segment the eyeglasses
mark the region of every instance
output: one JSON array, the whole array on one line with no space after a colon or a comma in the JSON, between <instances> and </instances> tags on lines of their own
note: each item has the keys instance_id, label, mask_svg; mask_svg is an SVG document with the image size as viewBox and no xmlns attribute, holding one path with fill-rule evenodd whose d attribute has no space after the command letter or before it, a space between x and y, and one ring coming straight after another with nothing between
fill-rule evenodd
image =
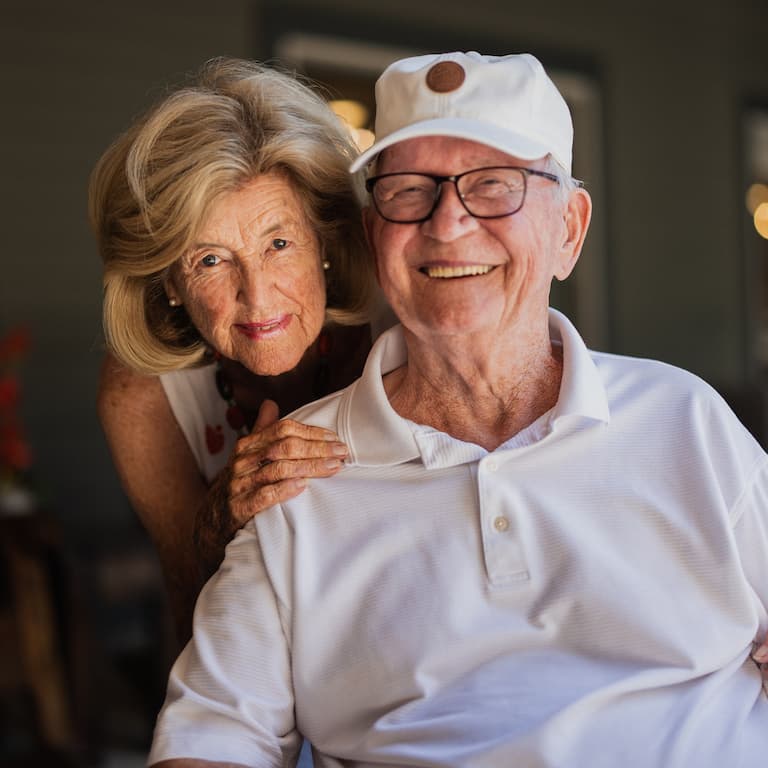
<instances>
[{"instance_id":1,"label":"eyeglasses","mask_svg":"<svg viewBox=\"0 0 768 768\"><path fill-rule=\"evenodd\" d=\"M476 169L450 176L442 176L418 173L389 173L368 178L365 184L381 217L393 223L418 223L428 220L433 214L439 202L443 183L450 182L454 183L460 201L468 213L477 218L489 219L505 217L517 213L523 206L526 196L528 176L538 176L559 184L557 175L533 169L514 167L489 167Z\"/></svg>"}]
</instances>

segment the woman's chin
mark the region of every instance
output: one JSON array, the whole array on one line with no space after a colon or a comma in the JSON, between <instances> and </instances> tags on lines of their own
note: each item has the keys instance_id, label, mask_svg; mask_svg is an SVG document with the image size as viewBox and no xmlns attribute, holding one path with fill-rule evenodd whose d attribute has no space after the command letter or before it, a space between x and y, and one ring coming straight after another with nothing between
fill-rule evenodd
<instances>
[{"instance_id":1,"label":"woman's chin","mask_svg":"<svg viewBox=\"0 0 768 768\"><path fill-rule=\"evenodd\" d=\"M302 355L279 355L275 356L244 357L237 361L252 373L258 376L278 376L282 374L287 373L295 369L301 360Z\"/></svg>"}]
</instances>

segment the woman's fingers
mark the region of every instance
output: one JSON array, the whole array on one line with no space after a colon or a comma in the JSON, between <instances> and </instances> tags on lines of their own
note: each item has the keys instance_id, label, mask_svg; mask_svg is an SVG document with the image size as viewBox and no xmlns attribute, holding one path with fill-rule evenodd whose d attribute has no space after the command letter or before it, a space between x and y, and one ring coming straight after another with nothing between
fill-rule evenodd
<instances>
[{"instance_id":1,"label":"woman's fingers","mask_svg":"<svg viewBox=\"0 0 768 768\"><path fill-rule=\"evenodd\" d=\"M291 478L285 480L253 488L230 500L230 504L232 519L238 521L238 528L255 515L277 504L282 503L298 495L305 489L307 482L304 478Z\"/></svg>"},{"instance_id":2,"label":"woman's fingers","mask_svg":"<svg viewBox=\"0 0 768 768\"><path fill-rule=\"evenodd\" d=\"M282 434L277 434L271 430L263 431L259 436L253 435L242 438L238 441L232 461L233 474L237 477L257 471L267 464L285 460L298 461L308 459L335 459L344 460L349 453L345 444L339 441L335 433L317 428L311 428L318 431L308 437L306 432L299 436L290 431Z\"/></svg>"},{"instance_id":3,"label":"woman's fingers","mask_svg":"<svg viewBox=\"0 0 768 768\"><path fill-rule=\"evenodd\" d=\"M752 659L757 663L760 668L764 683L764 686L768 685L768 636L764 642L753 651L752 655Z\"/></svg>"},{"instance_id":4,"label":"woman's fingers","mask_svg":"<svg viewBox=\"0 0 768 768\"><path fill-rule=\"evenodd\" d=\"M338 435L333 431L320 427L305 424L289 419L285 419L271 423L257 430L258 421L250 435L240 438L239 442L245 447L250 447L272 443L290 438L298 438L309 441L328 442L340 440Z\"/></svg>"},{"instance_id":5,"label":"woman's fingers","mask_svg":"<svg viewBox=\"0 0 768 768\"><path fill-rule=\"evenodd\" d=\"M230 481L230 497L233 501L239 496L269 485L279 484L291 480L329 477L335 474L342 468L344 463L340 457L322 457L311 459L296 459L271 461L260 466L254 465L250 471L244 471L234 474Z\"/></svg>"},{"instance_id":6,"label":"woman's fingers","mask_svg":"<svg viewBox=\"0 0 768 768\"><path fill-rule=\"evenodd\" d=\"M321 472L326 462L342 463L348 457L348 450L345 444L338 442L331 443L310 441L292 441L288 443L272 444L259 449L242 453L238 452L232 461L232 478L241 478L258 472L263 480L273 481L291 476L298 476L307 471L306 477L315 476L326 476ZM275 464L280 464L283 474L274 476ZM265 474L264 469L271 467L270 472Z\"/></svg>"},{"instance_id":7,"label":"woman's fingers","mask_svg":"<svg viewBox=\"0 0 768 768\"><path fill-rule=\"evenodd\" d=\"M232 524L239 527L256 514L274 505L295 497L306 487L307 479L328 477L341 470L348 455L348 448L333 431L290 420L277 421L277 406L271 401L264 401L251 434L239 439L229 465L228 488L228 502Z\"/></svg>"},{"instance_id":8,"label":"woman's fingers","mask_svg":"<svg viewBox=\"0 0 768 768\"><path fill-rule=\"evenodd\" d=\"M261 404L251 433L256 432L261 430L278 420L279 416L279 409L277 403L272 400L266 399Z\"/></svg>"},{"instance_id":9,"label":"woman's fingers","mask_svg":"<svg viewBox=\"0 0 768 768\"><path fill-rule=\"evenodd\" d=\"M270 443L261 450L263 457L274 461L285 459L318 458L328 457L345 458L348 454L348 447L334 435L332 439L309 439L301 437L290 436L281 438Z\"/></svg>"}]
</instances>

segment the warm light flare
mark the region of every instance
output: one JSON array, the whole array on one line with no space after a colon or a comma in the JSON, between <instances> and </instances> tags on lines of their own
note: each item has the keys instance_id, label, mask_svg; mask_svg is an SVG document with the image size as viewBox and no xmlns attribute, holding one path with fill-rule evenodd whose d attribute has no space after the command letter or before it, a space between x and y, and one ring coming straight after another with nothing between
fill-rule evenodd
<instances>
[{"instance_id":1,"label":"warm light flare","mask_svg":"<svg viewBox=\"0 0 768 768\"><path fill-rule=\"evenodd\" d=\"M374 144L375 136L373 132L367 129L362 128L356 130L354 135L356 143L361 152L366 150Z\"/></svg>"},{"instance_id":2,"label":"warm light flare","mask_svg":"<svg viewBox=\"0 0 768 768\"><path fill-rule=\"evenodd\" d=\"M768 202L764 202L758 205L754 213L754 226L761 237L768 239Z\"/></svg>"},{"instance_id":3,"label":"warm light flare","mask_svg":"<svg viewBox=\"0 0 768 768\"><path fill-rule=\"evenodd\" d=\"M752 183L748 189L745 198L745 203L750 215L754 215L758 207L762 204L768 202L768 185L761 183Z\"/></svg>"},{"instance_id":4,"label":"warm light flare","mask_svg":"<svg viewBox=\"0 0 768 768\"><path fill-rule=\"evenodd\" d=\"M374 134L364 127L368 122L369 110L361 103L354 100L331 100L329 104L338 117L342 120L356 145L361 152L369 148L374 143Z\"/></svg>"},{"instance_id":5,"label":"warm light flare","mask_svg":"<svg viewBox=\"0 0 768 768\"><path fill-rule=\"evenodd\" d=\"M334 100L329 102L333 111L353 128L361 128L365 126L368 120L368 109L359 101L344 99Z\"/></svg>"}]
</instances>

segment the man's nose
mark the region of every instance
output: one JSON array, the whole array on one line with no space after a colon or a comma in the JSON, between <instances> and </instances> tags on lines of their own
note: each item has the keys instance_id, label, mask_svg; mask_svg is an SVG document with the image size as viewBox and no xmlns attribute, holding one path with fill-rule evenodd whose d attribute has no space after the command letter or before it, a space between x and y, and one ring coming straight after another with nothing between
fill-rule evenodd
<instances>
[{"instance_id":1,"label":"man's nose","mask_svg":"<svg viewBox=\"0 0 768 768\"><path fill-rule=\"evenodd\" d=\"M429 237L446 242L457 239L479 227L478 222L466 209L460 199L456 184L450 181L444 181L441 186L440 194L435 208L430 218L422 223L422 231Z\"/></svg>"}]
</instances>

